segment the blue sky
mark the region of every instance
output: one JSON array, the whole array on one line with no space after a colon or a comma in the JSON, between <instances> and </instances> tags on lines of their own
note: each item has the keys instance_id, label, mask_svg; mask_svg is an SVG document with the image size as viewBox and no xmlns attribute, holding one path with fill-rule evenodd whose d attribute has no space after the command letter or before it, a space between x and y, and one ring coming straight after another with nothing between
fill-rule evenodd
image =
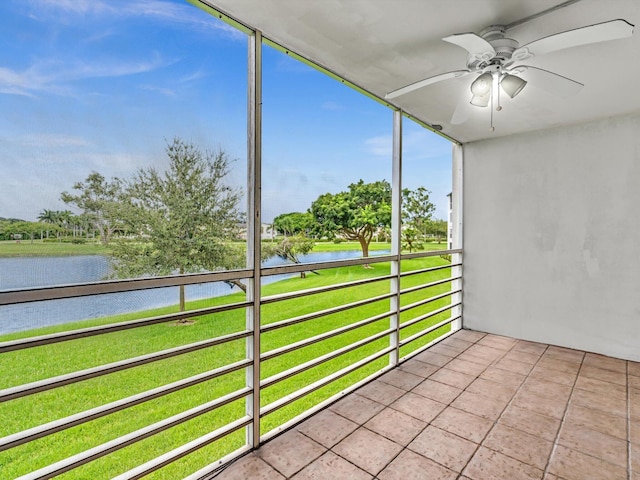
<instances>
[{"instance_id":1,"label":"blue sky","mask_svg":"<svg viewBox=\"0 0 640 480\"><path fill-rule=\"evenodd\" d=\"M0 217L15 217L33 221L43 209L59 210L69 208L59 200L61 191L70 191L74 183L85 179L91 171L126 178L137 169L154 165L161 169L166 162L164 142L178 136L205 148L222 148L235 160L228 182L244 187L246 176L246 68L247 36L181 0L3 0L0 4L0 144ZM332 79L266 46L264 53L263 218L267 222L280 213L306 210L320 193L344 191L351 182L391 179L391 111ZM404 186L412 188L422 185L431 190L437 217L446 218L445 197L451 187L450 143L410 122L404 122Z\"/></svg>"}]
</instances>

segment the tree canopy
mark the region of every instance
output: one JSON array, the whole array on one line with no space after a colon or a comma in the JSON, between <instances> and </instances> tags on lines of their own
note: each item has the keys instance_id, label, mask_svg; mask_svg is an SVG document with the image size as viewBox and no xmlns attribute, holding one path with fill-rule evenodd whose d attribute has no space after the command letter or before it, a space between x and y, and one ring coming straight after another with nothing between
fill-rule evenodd
<instances>
[{"instance_id":1,"label":"tree canopy","mask_svg":"<svg viewBox=\"0 0 640 480\"><path fill-rule=\"evenodd\" d=\"M299 212L292 212L279 215L274 218L273 225L276 230L286 236L293 235L306 235L311 232L315 224L314 216L308 212L303 213Z\"/></svg>"},{"instance_id":2,"label":"tree canopy","mask_svg":"<svg viewBox=\"0 0 640 480\"><path fill-rule=\"evenodd\" d=\"M127 229L127 238L119 240L113 244L114 270L118 276L127 277L176 273L191 273L238 267L245 264L244 250L229 242L236 236L238 227L243 217L239 207L242 192L225 184L230 162L226 153L221 150L214 152L202 151L191 143L176 138L165 147L170 164L165 172L160 172L154 168L140 169L131 180L125 182L120 210L120 217ZM184 287L180 288L180 308L184 311Z\"/></svg>"},{"instance_id":3,"label":"tree canopy","mask_svg":"<svg viewBox=\"0 0 640 480\"><path fill-rule=\"evenodd\" d=\"M310 211L313 215L320 233L329 236L341 235L350 240L359 241L362 251L363 257L368 257L370 243L375 232L380 228L390 226L391 220L391 185L386 181L377 181L369 184L360 179L358 183L350 184L347 191L334 194L328 193L321 195L312 203Z\"/></svg>"}]
</instances>

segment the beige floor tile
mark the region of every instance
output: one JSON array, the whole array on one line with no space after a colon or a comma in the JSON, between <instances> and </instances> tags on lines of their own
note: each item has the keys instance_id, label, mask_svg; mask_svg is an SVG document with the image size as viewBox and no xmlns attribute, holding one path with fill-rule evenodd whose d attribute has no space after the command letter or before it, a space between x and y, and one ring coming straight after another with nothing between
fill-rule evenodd
<instances>
[{"instance_id":1,"label":"beige floor tile","mask_svg":"<svg viewBox=\"0 0 640 480\"><path fill-rule=\"evenodd\" d=\"M640 362L629 361L627 362L628 366L628 374L633 376L640 377Z\"/></svg>"},{"instance_id":2,"label":"beige floor tile","mask_svg":"<svg viewBox=\"0 0 640 480\"><path fill-rule=\"evenodd\" d=\"M561 421L560 419L540 414L530 410L524 409L514 405L509 405L500 418L498 423L503 424L549 441L554 441L558 433Z\"/></svg>"},{"instance_id":3,"label":"beige floor tile","mask_svg":"<svg viewBox=\"0 0 640 480\"><path fill-rule=\"evenodd\" d=\"M521 374L508 371L498 368L494 366L489 366L479 377L498 383L511 386L520 386L524 380L525 380L526 376Z\"/></svg>"},{"instance_id":4,"label":"beige floor tile","mask_svg":"<svg viewBox=\"0 0 640 480\"><path fill-rule=\"evenodd\" d=\"M430 364L438 367L442 367L452 360L452 357L444 355L434 352L430 349L429 349L417 355L413 358L422 362Z\"/></svg>"},{"instance_id":5,"label":"beige floor tile","mask_svg":"<svg viewBox=\"0 0 640 480\"><path fill-rule=\"evenodd\" d=\"M627 415L627 401L614 396L580 389L574 389L571 399L571 403L586 407L604 411L606 413L626 417Z\"/></svg>"},{"instance_id":6,"label":"beige floor tile","mask_svg":"<svg viewBox=\"0 0 640 480\"><path fill-rule=\"evenodd\" d=\"M505 400L487 397L471 392L465 391L450 405L454 407L475 415L492 420L496 420L500 415L504 409L507 403Z\"/></svg>"},{"instance_id":7,"label":"beige floor tile","mask_svg":"<svg viewBox=\"0 0 640 480\"><path fill-rule=\"evenodd\" d=\"M495 348L491 346L483 345L476 343L466 350L469 354L487 360L494 361L501 357L505 355L505 350Z\"/></svg>"},{"instance_id":8,"label":"beige floor tile","mask_svg":"<svg viewBox=\"0 0 640 480\"><path fill-rule=\"evenodd\" d=\"M472 442L446 431L433 426L429 426L409 444L407 448L442 465L457 472L461 472L478 447L478 445Z\"/></svg>"},{"instance_id":9,"label":"beige floor tile","mask_svg":"<svg viewBox=\"0 0 640 480\"><path fill-rule=\"evenodd\" d=\"M322 480L326 479L339 480L371 480L373 476L364 471L330 451L328 451L314 462L306 467L292 478L296 480ZM253 477L244 477L243 480L248 479L253 480Z\"/></svg>"},{"instance_id":10,"label":"beige floor tile","mask_svg":"<svg viewBox=\"0 0 640 480\"><path fill-rule=\"evenodd\" d=\"M541 438L504 425L497 424L489 433L482 445L503 454L539 469L544 470L548 460L553 444L552 442Z\"/></svg>"},{"instance_id":11,"label":"beige floor tile","mask_svg":"<svg viewBox=\"0 0 640 480\"><path fill-rule=\"evenodd\" d=\"M587 366L591 366L623 373L627 373L627 363L625 360L587 352L584 358L583 364Z\"/></svg>"},{"instance_id":12,"label":"beige floor tile","mask_svg":"<svg viewBox=\"0 0 640 480\"><path fill-rule=\"evenodd\" d=\"M580 375L576 381L575 388L579 388L581 390L585 390L603 395L612 396L622 400L627 400L627 387L608 382L587 377Z\"/></svg>"},{"instance_id":13,"label":"beige floor tile","mask_svg":"<svg viewBox=\"0 0 640 480\"><path fill-rule=\"evenodd\" d=\"M528 377L521 387L521 392L528 392L543 397L559 400L567 402L573 389L569 386L563 385L536 377Z\"/></svg>"},{"instance_id":14,"label":"beige floor tile","mask_svg":"<svg viewBox=\"0 0 640 480\"><path fill-rule=\"evenodd\" d=\"M609 414L600 410L593 409L574 404L571 404L567 411L567 415L565 419L566 423L590 429L625 440L627 439L627 418Z\"/></svg>"},{"instance_id":15,"label":"beige floor tile","mask_svg":"<svg viewBox=\"0 0 640 480\"><path fill-rule=\"evenodd\" d=\"M640 421L640 389L630 388L628 389L629 397L629 411L630 417L632 421Z\"/></svg>"},{"instance_id":16,"label":"beige floor tile","mask_svg":"<svg viewBox=\"0 0 640 480\"><path fill-rule=\"evenodd\" d=\"M544 415L559 419L563 418L567 405L565 401L543 397L529 392L524 392L520 391L513 397L512 405L528 410Z\"/></svg>"},{"instance_id":17,"label":"beige floor tile","mask_svg":"<svg viewBox=\"0 0 640 480\"><path fill-rule=\"evenodd\" d=\"M607 435L600 432L576 425L565 423L561 428L557 443L566 447L623 467L627 467L627 441Z\"/></svg>"},{"instance_id":18,"label":"beige floor tile","mask_svg":"<svg viewBox=\"0 0 640 480\"><path fill-rule=\"evenodd\" d=\"M401 389L408 391L412 389L425 379L422 377L396 368L386 373L379 378L381 381ZM419 362L410 360L408 363L418 364L416 366L424 366Z\"/></svg>"},{"instance_id":19,"label":"beige floor tile","mask_svg":"<svg viewBox=\"0 0 640 480\"><path fill-rule=\"evenodd\" d=\"M496 335L488 334L477 342L477 344L491 347L496 349L503 350L509 350L515 345L516 341L515 339L509 337L505 337Z\"/></svg>"},{"instance_id":20,"label":"beige floor tile","mask_svg":"<svg viewBox=\"0 0 640 480\"><path fill-rule=\"evenodd\" d=\"M476 377L485 370L486 366L481 364L475 363L467 360L456 358L447 364L447 369L453 370L470 375Z\"/></svg>"},{"instance_id":21,"label":"beige floor tile","mask_svg":"<svg viewBox=\"0 0 640 480\"><path fill-rule=\"evenodd\" d=\"M583 480L587 479L610 480L627 480L627 469L604 461L577 451L558 445L553 452L548 469L550 473L559 476L563 479L570 480Z\"/></svg>"},{"instance_id":22,"label":"beige floor tile","mask_svg":"<svg viewBox=\"0 0 640 480\"><path fill-rule=\"evenodd\" d=\"M413 393L426 397L444 404L449 404L464 390L428 379L426 379L412 390Z\"/></svg>"},{"instance_id":23,"label":"beige floor tile","mask_svg":"<svg viewBox=\"0 0 640 480\"><path fill-rule=\"evenodd\" d=\"M248 479L263 480L283 480L286 478L279 473L263 460L254 453L249 454L240 458L216 475L216 480L244 480Z\"/></svg>"},{"instance_id":24,"label":"beige floor tile","mask_svg":"<svg viewBox=\"0 0 640 480\"><path fill-rule=\"evenodd\" d=\"M528 375L532 369L533 365L508 358L502 358L495 363L494 366L501 369L520 374L524 375Z\"/></svg>"},{"instance_id":25,"label":"beige floor tile","mask_svg":"<svg viewBox=\"0 0 640 480\"><path fill-rule=\"evenodd\" d=\"M447 405L433 400L410 392L409 392L390 405L394 409L428 423L440 413Z\"/></svg>"},{"instance_id":26,"label":"beige floor tile","mask_svg":"<svg viewBox=\"0 0 640 480\"><path fill-rule=\"evenodd\" d=\"M454 335L447 338L440 343L442 344L455 349L459 351L459 353L469 348L474 342L469 342L457 337L458 336Z\"/></svg>"},{"instance_id":27,"label":"beige floor tile","mask_svg":"<svg viewBox=\"0 0 640 480\"><path fill-rule=\"evenodd\" d=\"M358 389L357 392L360 395L382 404L385 405L389 405L406 393L406 391L389 384L383 382L379 380L375 380Z\"/></svg>"},{"instance_id":28,"label":"beige floor tile","mask_svg":"<svg viewBox=\"0 0 640 480\"><path fill-rule=\"evenodd\" d=\"M432 425L452 433L476 443L480 443L484 438L493 425L493 421L480 417L453 407L447 407L440 415L433 420Z\"/></svg>"},{"instance_id":29,"label":"beige floor tile","mask_svg":"<svg viewBox=\"0 0 640 480\"><path fill-rule=\"evenodd\" d=\"M584 357L585 352L562 347L554 346L549 346L549 348L545 351L545 355L555 358L568 361L575 363L581 363Z\"/></svg>"},{"instance_id":30,"label":"beige floor tile","mask_svg":"<svg viewBox=\"0 0 640 480\"><path fill-rule=\"evenodd\" d=\"M549 368L544 366L536 365L533 369L530 374L531 377L540 378L552 382L573 387L576 381L577 373L565 372Z\"/></svg>"},{"instance_id":31,"label":"beige floor tile","mask_svg":"<svg viewBox=\"0 0 640 480\"><path fill-rule=\"evenodd\" d=\"M603 381L623 386L626 386L627 382L627 375L623 373L596 367L583 365L579 373L579 377L585 377L589 378Z\"/></svg>"},{"instance_id":32,"label":"beige floor tile","mask_svg":"<svg viewBox=\"0 0 640 480\"><path fill-rule=\"evenodd\" d=\"M336 444L356 429L360 425L330 410L326 409L313 416L298 426L297 430L324 446L330 448Z\"/></svg>"},{"instance_id":33,"label":"beige floor tile","mask_svg":"<svg viewBox=\"0 0 640 480\"><path fill-rule=\"evenodd\" d=\"M630 442L636 444L636 445L640 445L640 421L631 421L629 422L630 430Z\"/></svg>"},{"instance_id":34,"label":"beige floor tile","mask_svg":"<svg viewBox=\"0 0 640 480\"><path fill-rule=\"evenodd\" d=\"M514 349L505 354L503 358L533 365L537 363L540 359L540 355L533 353L522 351L518 351Z\"/></svg>"},{"instance_id":35,"label":"beige floor tile","mask_svg":"<svg viewBox=\"0 0 640 480\"><path fill-rule=\"evenodd\" d=\"M541 480L543 471L531 466L484 447L480 447L462 473L473 480L535 480Z\"/></svg>"},{"instance_id":36,"label":"beige floor tile","mask_svg":"<svg viewBox=\"0 0 640 480\"><path fill-rule=\"evenodd\" d=\"M491 365L496 359L483 357L481 356L477 356L467 350L459 355L457 358L479 364L484 366L485 368Z\"/></svg>"},{"instance_id":37,"label":"beige floor tile","mask_svg":"<svg viewBox=\"0 0 640 480\"><path fill-rule=\"evenodd\" d=\"M428 378L457 388L463 389L467 387L476 377L471 375L466 374L452 370L443 367Z\"/></svg>"},{"instance_id":38,"label":"beige floor tile","mask_svg":"<svg viewBox=\"0 0 640 480\"><path fill-rule=\"evenodd\" d=\"M551 369L573 374L577 374L580 368L580 365L581 364L556 358L545 353L539 361L537 365Z\"/></svg>"},{"instance_id":39,"label":"beige floor tile","mask_svg":"<svg viewBox=\"0 0 640 480\"><path fill-rule=\"evenodd\" d=\"M258 456L265 461L279 472L288 477L299 471L325 452L326 448L295 430L291 430L264 444L257 452Z\"/></svg>"},{"instance_id":40,"label":"beige floor tile","mask_svg":"<svg viewBox=\"0 0 640 480\"><path fill-rule=\"evenodd\" d=\"M627 378L628 382L628 386L631 388L640 389L640 377L632 375L628 375Z\"/></svg>"},{"instance_id":41,"label":"beige floor tile","mask_svg":"<svg viewBox=\"0 0 640 480\"><path fill-rule=\"evenodd\" d=\"M473 343L475 343L486 335L485 333L474 331L472 330L462 329L455 334L454 337Z\"/></svg>"},{"instance_id":42,"label":"beige floor tile","mask_svg":"<svg viewBox=\"0 0 640 480\"><path fill-rule=\"evenodd\" d=\"M333 448L334 452L367 472L375 476L402 450L401 446L382 436L364 428L359 428Z\"/></svg>"},{"instance_id":43,"label":"beige floor tile","mask_svg":"<svg viewBox=\"0 0 640 480\"><path fill-rule=\"evenodd\" d=\"M358 424L363 424L377 413L383 410L386 406L354 393L352 393L329 407L329 409Z\"/></svg>"},{"instance_id":44,"label":"beige floor tile","mask_svg":"<svg viewBox=\"0 0 640 480\"><path fill-rule=\"evenodd\" d=\"M517 390L518 387L510 385L505 385L481 378L478 378L467 387L466 391L497 399L503 400L507 402L511 399Z\"/></svg>"},{"instance_id":45,"label":"beige floor tile","mask_svg":"<svg viewBox=\"0 0 640 480\"><path fill-rule=\"evenodd\" d=\"M454 358L462 352L458 349L450 347L441 343L439 343L429 348L431 351Z\"/></svg>"},{"instance_id":46,"label":"beige floor tile","mask_svg":"<svg viewBox=\"0 0 640 480\"><path fill-rule=\"evenodd\" d=\"M406 446L427 426L427 423L414 417L405 414L391 408L386 408L367 422L364 426L365 427L401 445Z\"/></svg>"},{"instance_id":47,"label":"beige floor tile","mask_svg":"<svg viewBox=\"0 0 640 480\"><path fill-rule=\"evenodd\" d=\"M436 463L409 450L404 450L376 477L382 480L454 480L458 477L456 473ZM334 477L325 477L332 479Z\"/></svg>"},{"instance_id":48,"label":"beige floor tile","mask_svg":"<svg viewBox=\"0 0 640 480\"><path fill-rule=\"evenodd\" d=\"M538 355L542 355L549 345L539 343L522 340L518 340L514 346L512 350L522 352Z\"/></svg>"},{"instance_id":49,"label":"beige floor tile","mask_svg":"<svg viewBox=\"0 0 640 480\"><path fill-rule=\"evenodd\" d=\"M423 380L431 375L439 369L439 367L420 361L416 359L412 359L408 361L401 364L398 368L398 370L412 374L419 377Z\"/></svg>"}]
</instances>

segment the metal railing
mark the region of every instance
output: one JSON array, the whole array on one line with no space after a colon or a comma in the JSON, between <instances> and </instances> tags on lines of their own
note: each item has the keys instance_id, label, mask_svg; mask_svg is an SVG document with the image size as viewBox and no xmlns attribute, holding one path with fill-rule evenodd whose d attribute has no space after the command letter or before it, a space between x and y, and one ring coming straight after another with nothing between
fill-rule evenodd
<instances>
[{"instance_id":1,"label":"metal railing","mask_svg":"<svg viewBox=\"0 0 640 480\"><path fill-rule=\"evenodd\" d=\"M17 401L41 404L52 411L81 385L100 380L106 392L120 376L144 366L164 365L167 361L189 361L186 357L233 348L234 354L222 353L223 360L204 361L210 368L157 386L8 433L0 439L0 466L3 453L29 446L96 421L156 401L171 401L171 396L198 387L211 395L204 402L147 424L96 445L89 438L87 448L43 466L30 459L36 471L20 473L22 479L48 479L83 466L164 432L215 412L223 423L201 428L201 434L116 476L121 480L142 477L226 438L234 437L203 464L191 469L190 479L201 478L228 461L253 448L256 437L262 443L460 328L462 283L462 250L442 251L262 268L257 274L261 278L312 271L322 274L333 269L367 265L384 271L373 276L264 296L259 301L261 324L259 328L261 351L253 355L250 347L255 331L241 320L255 305L253 301L234 301L180 312L151 315L141 318L0 342L0 362L12 355L27 356L43 348L46 356L86 348L103 338L103 347L108 350L113 340L110 334L136 333L144 338L150 327L187 320L208 318L212 329L209 337L72 371L49 375L49 368L27 374L46 378L23 379L0 390L0 408ZM234 280L255 281L253 269L17 290L0 292L0 306L156 288ZM393 261L403 266L412 262L420 267L405 272L400 268L385 270ZM236 324L232 331L215 333L232 315ZM332 305L313 310L313 300L325 298ZM260 382L252 382L254 365L259 365ZM0 409L0 420L12 408ZM45 401L39 398L40 393L50 395ZM56 368L58 359L48 358ZM259 412L250 407L257 401ZM450 260L441 259L440 255L450 255Z\"/></svg>"}]
</instances>

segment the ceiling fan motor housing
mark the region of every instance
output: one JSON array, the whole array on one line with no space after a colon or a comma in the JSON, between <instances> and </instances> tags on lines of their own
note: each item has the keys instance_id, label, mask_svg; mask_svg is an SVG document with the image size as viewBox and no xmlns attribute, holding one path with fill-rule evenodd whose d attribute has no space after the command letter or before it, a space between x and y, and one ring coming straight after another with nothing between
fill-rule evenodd
<instances>
[{"instance_id":1,"label":"ceiling fan motor housing","mask_svg":"<svg viewBox=\"0 0 640 480\"><path fill-rule=\"evenodd\" d=\"M479 58L470 53L467 62L467 67L471 70L482 70L491 65L498 65L503 66L504 63L510 60L514 51L518 48L519 44L516 40L505 37L505 27L500 25L494 25L484 29L479 35L490 44L494 48L496 55L488 60Z\"/></svg>"}]
</instances>

